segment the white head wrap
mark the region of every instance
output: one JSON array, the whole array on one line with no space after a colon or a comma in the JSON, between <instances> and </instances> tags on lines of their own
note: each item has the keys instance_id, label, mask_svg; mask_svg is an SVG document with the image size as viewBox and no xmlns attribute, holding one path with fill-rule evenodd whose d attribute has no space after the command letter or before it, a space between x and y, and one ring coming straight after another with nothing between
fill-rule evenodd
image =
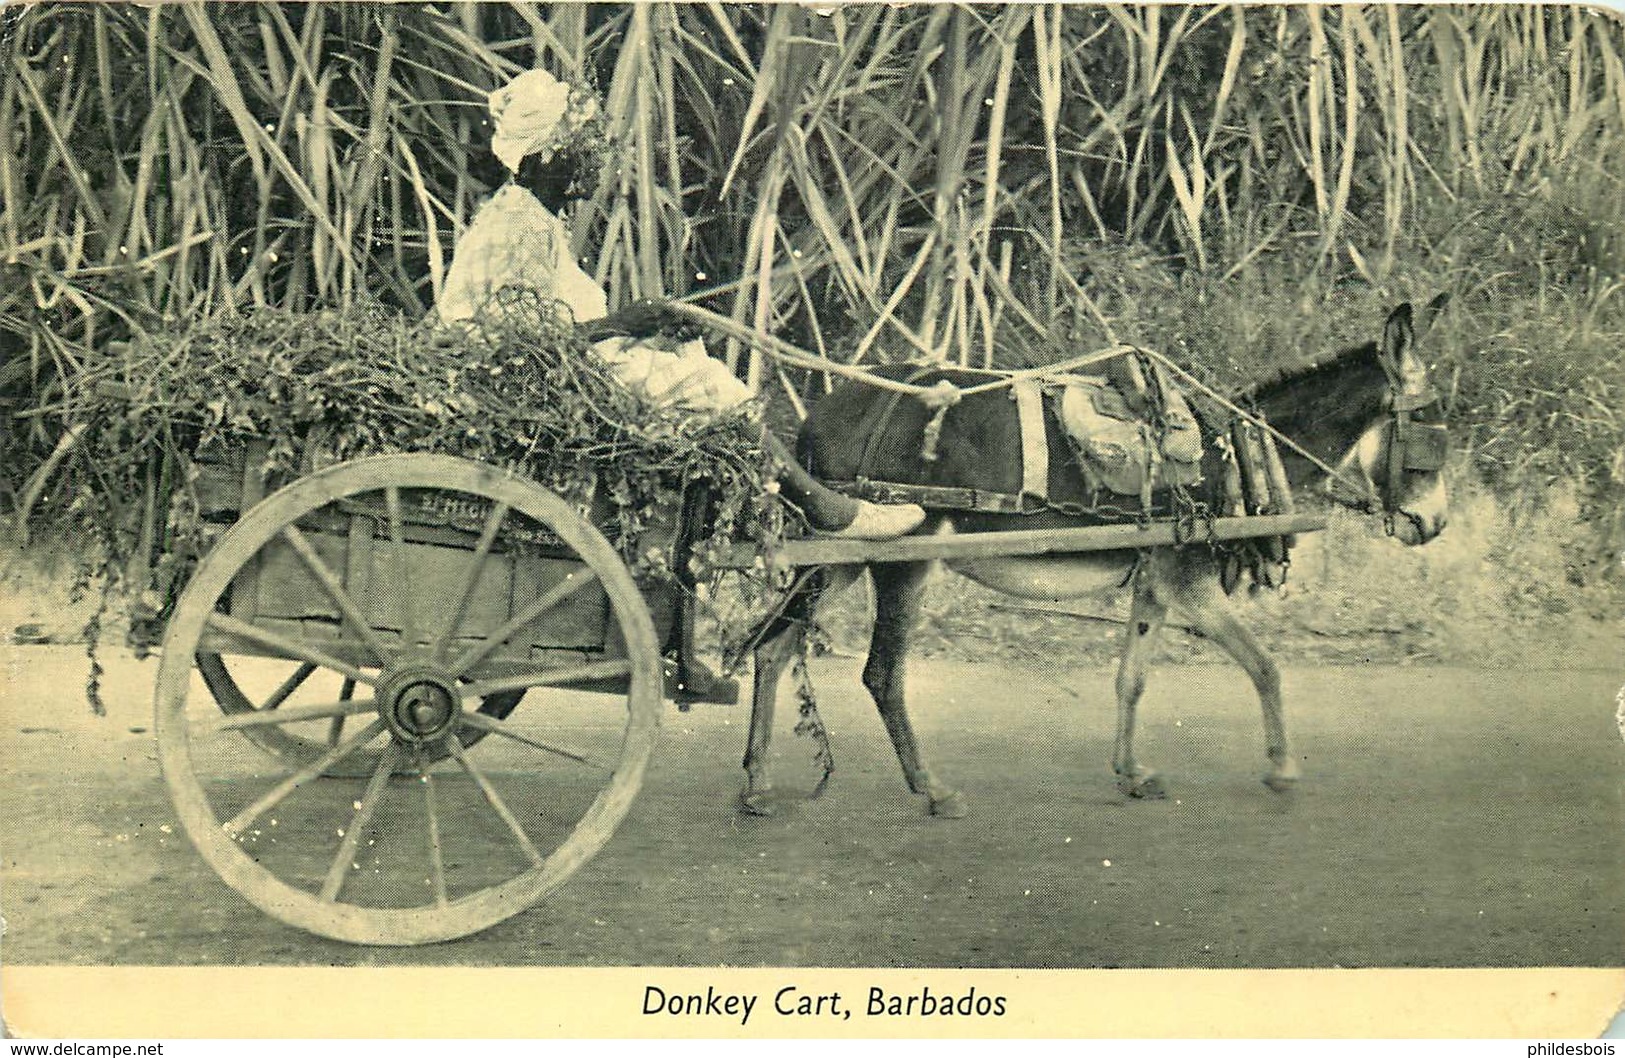
<instances>
[{"instance_id":1,"label":"white head wrap","mask_svg":"<svg viewBox=\"0 0 1625 1058\"><path fill-rule=\"evenodd\" d=\"M587 93L578 95L572 112L571 87L542 69L532 69L490 94L488 104L494 123L492 150L509 170L516 172L525 156L537 154L546 159L566 141L579 125L597 114L597 102Z\"/></svg>"}]
</instances>

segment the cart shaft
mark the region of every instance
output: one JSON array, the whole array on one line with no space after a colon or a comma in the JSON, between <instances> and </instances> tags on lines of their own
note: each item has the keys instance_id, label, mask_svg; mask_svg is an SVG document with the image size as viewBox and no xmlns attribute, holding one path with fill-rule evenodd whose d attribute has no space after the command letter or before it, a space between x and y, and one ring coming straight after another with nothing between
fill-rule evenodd
<instances>
[{"instance_id":1,"label":"cart shaft","mask_svg":"<svg viewBox=\"0 0 1625 1058\"><path fill-rule=\"evenodd\" d=\"M885 541L868 541L811 537L787 541L775 555L776 560L790 566L837 565L951 559L967 559L1131 549L1232 540L1319 531L1327 527L1324 516L1295 514L1221 518L1184 525L1163 521L1149 523L967 533L958 535L920 535ZM752 545L735 547L719 564L724 568L749 568L760 554Z\"/></svg>"}]
</instances>

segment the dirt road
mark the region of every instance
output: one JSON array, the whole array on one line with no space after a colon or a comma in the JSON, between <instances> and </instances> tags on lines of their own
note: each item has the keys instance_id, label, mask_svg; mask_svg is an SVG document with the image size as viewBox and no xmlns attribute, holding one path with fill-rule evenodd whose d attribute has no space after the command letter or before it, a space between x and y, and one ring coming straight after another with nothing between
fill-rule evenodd
<instances>
[{"instance_id":1,"label":"dirt road","mask_svg":"<svg viewBox=\"0 0 1625 1058\"><path fill-rule=\"evenodd\" d=\"M348 947L296 931L250 907L209 870L180 831L155 763L149 702L156 661L112 660L106 718L91 716L81 694L85 660L74 647L15 647L0 652L0 843L5 959L13 964L658 965L1161 967L1625 965L1625 745L1616 726L1617 674L1374 667L1287 668L1288 719L1306 774L1298 790L1279 796L1262 787L1262 736L1253 694L1238 669L1197 665L1159 668L1144 701L1141 756L1167 779L1168 800L1133 803L1115 792L1109 772L1112 675L920 661L912 673L915 717L931 764L969 799L969 819L937 821L908 793L850 658L823 659L814 667L839 769L821 800L801 798L814 781L810 741L792 736L793 707L782 707L776 751L781 812L770 819L735 815L746 710L718 706L668 714L655 764L630 815L603 852L545 903L464 942L401 951Z\"/></svg>"}]
</instances>

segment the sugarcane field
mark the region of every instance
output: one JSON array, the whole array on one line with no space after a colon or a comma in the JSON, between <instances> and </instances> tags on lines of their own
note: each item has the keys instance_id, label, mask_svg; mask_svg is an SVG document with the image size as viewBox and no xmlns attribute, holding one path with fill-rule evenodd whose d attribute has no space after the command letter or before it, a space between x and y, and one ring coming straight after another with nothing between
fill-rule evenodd
<instances>
[{"instance_id":1,"label":"sugarcane field","mask_svg":"<svg viewBox=\"0 0 1625 1058\"><path fill-rule=\"evenodd\" d=\"M1411 1036L1596 1038L1625 1001L1625 15L1580 5L1271 5L199 2L0 5L0 1017L16 1036ZM434 970L497 1002L490 1022L446 983L399 993L386 974ZM261 1001L188 1006L212 972ZM61 973L91 974L111 1004L82 1009ZM266 972L350 973L340 993Z\"/></svg>"}]
</instances>

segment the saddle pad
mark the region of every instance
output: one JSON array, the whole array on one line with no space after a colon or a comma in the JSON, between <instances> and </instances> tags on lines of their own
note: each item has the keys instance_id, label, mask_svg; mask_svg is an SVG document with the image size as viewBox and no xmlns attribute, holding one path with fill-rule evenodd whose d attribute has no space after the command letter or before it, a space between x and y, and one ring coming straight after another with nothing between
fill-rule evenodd
<instances>
[{"instance_id":1,"label":"saddle pad","mask_svg":"<svg viewBox=\"0 0 1625 1058\"><path fill-rule=\"evenodd\" d=\"M1056 402L1057 416L1085 465L1108 491L1145 498L1153 491L1178 485L1191 485L1199 482L1202 445L1199 428L1182 396L1170 386L1163 386L1164 434L1160 447L1156 444L1154 428L1150 420L1135 413L1126 397L1101 377L1068 374L1052 381L1060 383Z\"/></svg>"},{"instance_id":2,"label":"saddle pad","mask_svg":"<svg viewBox=\"0 0 1625 1058\"><path fill-rule=\"evenodd\" d=\"M1144 431L1146 425L1133 418L1123 397L1114 389L1109 388L1103 379L1073 377L1065 380L1057 404L1060 422L1086 465L1111 492L1139 496L1149 480L1149 438Z\"/></svg>"}]
</instances>

